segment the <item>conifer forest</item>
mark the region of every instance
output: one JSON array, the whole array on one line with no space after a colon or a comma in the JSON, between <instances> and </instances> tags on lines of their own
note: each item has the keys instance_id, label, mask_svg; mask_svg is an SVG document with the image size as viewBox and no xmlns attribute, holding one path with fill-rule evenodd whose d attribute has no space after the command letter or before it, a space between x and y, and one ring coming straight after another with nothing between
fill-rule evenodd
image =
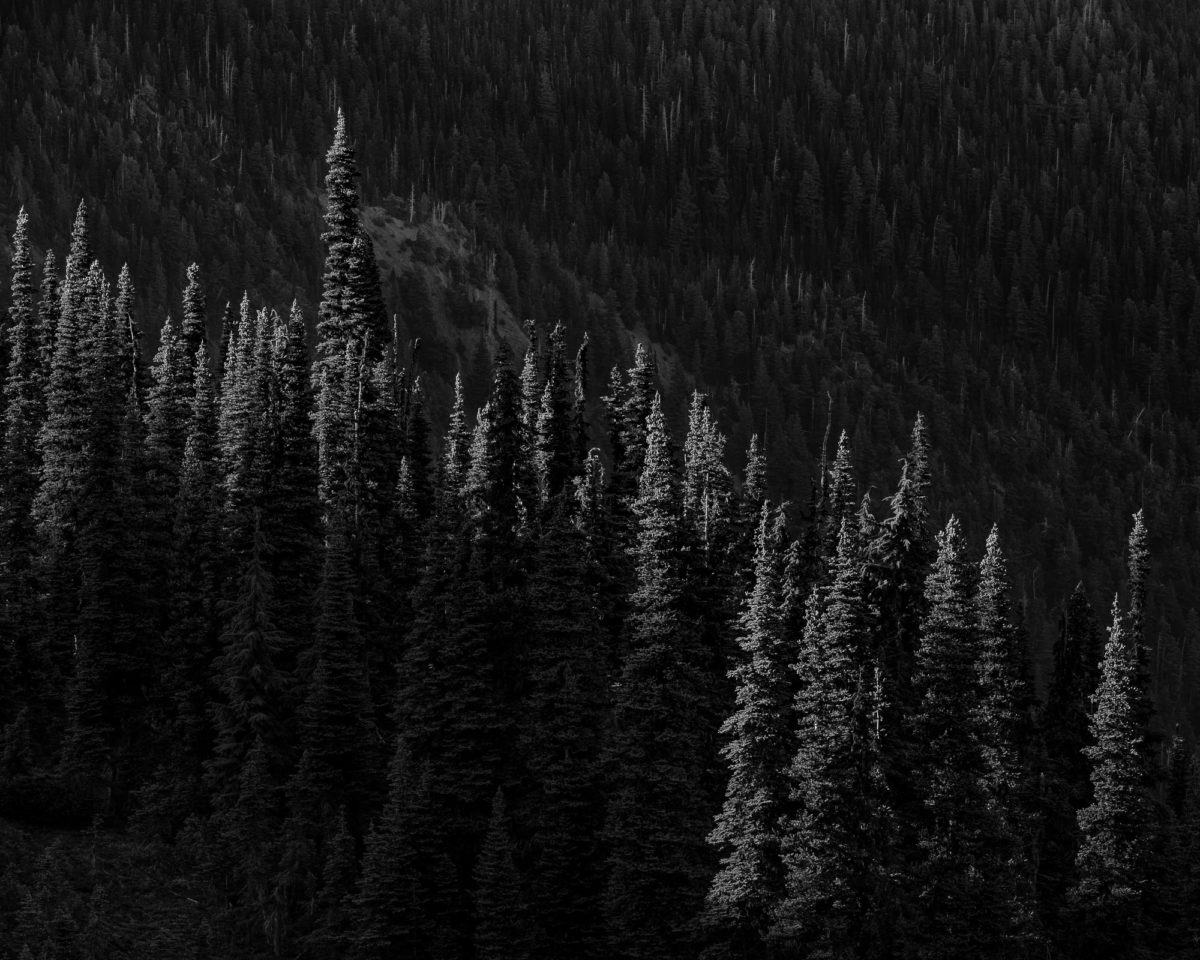
<instances>
[{"instance_id":1,"label":"conifer forest","mask_svg":"<svg viewBox=\"0 0 1200 960\"><path fill-rule=\"evenodd\" d=\"M0 17L0 960L1194 960L1200 952L1200 6L1190 0L6 0Z\"/></svg>"}]
</instances>

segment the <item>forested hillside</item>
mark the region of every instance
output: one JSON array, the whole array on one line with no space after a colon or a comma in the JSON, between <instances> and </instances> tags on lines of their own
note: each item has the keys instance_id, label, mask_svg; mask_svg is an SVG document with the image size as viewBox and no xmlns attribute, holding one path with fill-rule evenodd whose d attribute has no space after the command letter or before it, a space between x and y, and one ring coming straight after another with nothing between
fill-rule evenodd
<instances>
[{"instance_id":1,"label":"forested hillside","mask_svg":"<svg viewBox=\"0 0 1200 960\"><path fill-rule=\"evenodd\" d=\"M11 5L0 13L0 207L8 232L0 474L0 842L0 956L66 956L559 957L1191 956L1200 927L1192 760L1200 701L1197 408L1200 316L1196 87L1200 15L1186 4L1004 2L612 3L276 2Z\"/></svg>"}]
</instances>

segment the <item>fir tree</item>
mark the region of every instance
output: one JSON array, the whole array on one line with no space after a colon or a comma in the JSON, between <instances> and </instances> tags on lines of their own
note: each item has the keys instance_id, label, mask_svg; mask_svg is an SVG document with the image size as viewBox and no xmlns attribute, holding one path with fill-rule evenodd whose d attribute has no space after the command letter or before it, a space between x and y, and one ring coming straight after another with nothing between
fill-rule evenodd
<instances>
[{"instance_id":1,"label":"fir tree","mask_svg":"<svg viewBox=\"0 0 1200 960\"><path fill-rule=\"evenodd\" d=\"M1077 813L1082 840L1077 856L1078 881L1071 894L1081 912L1079 932L1097 949L1120 948L1122 955L1133 956L1142 937L1142 915L1150 862L1149 832L1154 819L1153 805L1147 789L1140 744L1145 732L1137 712L1138 667L1136 646L1131 641L1129 620L1114 600L1113 619L1105 649L1099 683L1092 699L1091 732L1094 743L1084 751L1090 762L1094 802Z\"/></svg>"},{"instance_id":2,"label":"fir tree","mask_svg":"<svg viewBox=\"0 0 1200 960\"><path fill-rule=\"evenodd\" d=\"M1065 606L1059 622L1059 636L1053 648L1053 671L1040 725L1046 760L1042 805L1043 830L1039 855L1038 893L1047 924L1053 928L1075 874L1075 859L1079 841L1077 811L1089 805L1092 798L1089 765L1083 750L1093 743L1089 728L1090 700L1096 689L1103 652L1100 632L1082 584L1078 584Z\"/></svg>"},{"instance_id":3,"label":"fir tree","mask_svg":"<svg viewBox=\"0 0 1200 960\"><path fill-rule=\"evenodd\" d=\"M150 600L154 625L159 629L164 629L170 585L166 580L176 498L178 494L180 473L189 428L194 372L194 353L188 354L174 324L168 316L160 336L160 345L152 364L146 416L146 479L148 515L145 520L149 553L148 566L154 576Z\"/></svg>"},{"instance_id":4,"label":"fir tree","mask_svg":"<svg viewBox=\"0 0 1200 960\"><path fill-rule=\"evenodd\" d=\"M572 415L571 374L566 356L565 331L559 323L551 333L544 380L544 387L539 398L535 420L532 426L534 468L540 500L544 503L552 501L564 489L576 469L575 448L572 438Z\"/></svg>"},{"instance_id":5,"label":"fir tree","mask_svg":"<svg viewBox=\"0 0 1200 960\"><path fill-rule=\"evenodd\" d=\"M493 803L487 834L474 871L475 901L475 955L482 960L530 960L533 955L533 939L528 915L522 894L520 878L514 860L515 847L509 827L502 793L498 790Z\"/></svg>"},{"instance_id":6,"label":"fir tree","mask_svg":"<svg viewBox=\"0 0 1200 960\"><path fill-rule=\"evenodd\" d=\"M1028 811L1032 799L1028 780L1031 757L1032 713L1033 696L1030 686L1028 657L1022 633L1014 621L1009 598L1010 586L1005 558L1000 543L998 530L994 525L986 541L986 551L980 565L979 582L976 594L976 612L979 629L979 690L978 716L986 763L989 769L989 791L1000 806L1017 816L1022 809Z\"/></svg>"},{"instance_id":7,"label":"fir tree","mask_svg":"<svg viewBox=\"0 0 1200 960\"><path fill-rule=\"evenodd\" d=\"M216 402L214 381L206 343L202 343L193 359L190 411L179 477L179 490L173 505L167 568L167 626L157 663L159 728L155 732L159 767L142 817L157 820L159 830L169 833L179 828L187 817L202 808L204 767L213 750L212 704L218 701L220 677L215 666L220 652L220 592L225 583L222 572L225 555L221 547L221 503L216 430Z\"/></svg>"},{"instance_id":8,"label":"fir tree","mask_svg":"<svg viewBox=\"0 0 1200 960\"><path fill-rule=\"evenodd\" d=\"M34 527L29 516L37 490L39 467L38 433L44 415L46 386L41 363L36 299L27 216L23 207L19 213L13 238L11 299L1 352L8 355L1 400L4 418L0 447L0 598L0 629L11 639L7 648L9 659L6 678L14 700L0 709L0 726L11 720L47 680L35 646L36 609L31 578Z\"/></svg>"},{"instance_id":9,"label":"fir tree","mask_svg":"<svg viewBox=\"0 0 1200 960\"><path fill-rule=\"evenodd\" d=\"M148 680L148 653L143 637L142 577L138 558L143 555L137 528L127 521L142 512L134 481L140 470L143 428L136 386L121 379L122 349L113 317L108 285L96 263L89 273L85 303L86 322L79 327L80 376L86 387L84 401L87 417L83 441L84 457L77 511L78 615L74 640L74 670L68 690L68 733L65 755L66 768L94 783L103 813L122 816L132 768L142 744L136 735Z\"/></svg>"},{"instance_id":10,"label":"fir tree","mask_svg":"<svg viewBox=\"0 0 1200 960\"><path fill-rule=\"evenodd\" d=\"M219 692L211 711L216 739L206 775L214 809L220 817L238 807L242 772L250 763L253 750L260 754L253 760L263 768L258 779L278 785L291 765L293 745L284 710L292 680L276 665L286 643L273 622L273 585L266 567L269 546L259 528L240 574L230 622L221 639L220 652L211 669ZM275 800L268 824L278 825L279 808Z\"/></svg>"},{"instance_id":11,"label":"fir tree","mask_svg":"<svg viewBox=\"0 0 1200 960\"><path fill-rule=\"evenodd\" d=\"M840 435L834 461L825 480L821 509L822 547L831 567L837 552L839 533L843 521L853 517L857 508L857 500L849 435L843 430Z\"/></svg>"},{"instance_id":12,"label":"fir tree","mask_svg":"<svg viewBox=\"0 0 1200 960\"><path fill-rule=\"evenodd\" d=\"M416 960L436 960L455 956L460 947L463 914L455 911L458 895L454 868L446 853L433 842L437 812L430 803L427 779L413 770L411 756L404 741L400 739L389 769L387 801L365 844L362 873L354 903L354 931L350 956L355 960L389 960L401 950Z\"/></svg>"},{"instance_id":13,"label":"fir tree","mask_svg":"<svg viewBox=\"0 0 1200 960\"><path fill-rule=\"evenodd\" d=\"M764 501L755 541L754 578L742 608L737 634L741 654L730 673L736 684L736 709L720 729L726 741L721 752L729 768L724 806L708 839L722 854L721 865L708 891L708 912L712 922L732 927L737 951L749 955L759 952L775 907L784 892L784 875L780 848L788 792L786 770L793 753L791 664L795 658L780 617L781 563L777 518Z\"/></svg>"},{"instance_id":14,"label":"fir tree","mask_svg":"<svg viewBox=\"0 0 1200 960\"><path fill-rule=\"evenodd\" d=\"M70 612L76 608L79 583L75 544L90 422L89 386L85 374L85 336L107 326L107 316L99 316L97 277L89 277L90 249L85 205L81 203L74 223L65 279L60 294L46 393L46 415L38 435L39 483L31 514L36 524L39 557L37 573L47 597L46 646L49 660L63 677L70 674L75 624Z\"/></svg>"},{"instance_id":15,"label":"fir tree","mask_svg":"<svg viewBox=\"0 0 1200 960\"><path fill-rule=\"evenodd\" d=\"M907 705L913 660L920 623L926 607L923 585L933 554L926 501L929 484L928 447L923 417L918 415L913 431L911 449L903 464L901 477L897 490L889 500L890 510L870 548L870 562L872 573L872 601L878 610L879 644L881 648L888 687L894 691L889 699L898 706Z\"/></svg>"},{"instance_id":16,"label":"fir tree","mask_svg":"<svg viewBox=\"0 0 1200 960\"><path fill-rule=\"evenodd\" d=\"M1010 957L1027 946L1028 928L1027 906L1016 879L1011 830L999 817L990 794L976 704L979 699L980 640L961 534L953 517L938 538L938 555L925 586L928 612L922 621L914 682L920 709L914 720L914 733L923 747L915 777L922 803L916 835L921 857L917 870L919 914L909 933L927 956L958 957L966 947L978 955Z\"/></svg>"},{"instance_id":17,"label":"fir tree","mask_svg":"<svg viewBox=\"0 0 1200 960\"><path fill-rule=\"evenodd\" d=\"M345 309L345 301L350 283L351 248L359 232L358 172L353 147L348 136L344 112L339 108L333 141L326 157L328 168L325 183L327 205L325 219L328 229L321 235L327 250L317 328L318 340L316 365L314 376L319 383L329 364L337 365L341 363L347 343Z\"/></svg>"},{"instance_id":18,"label":"fir tree","mask_svg":"<svg viewBox=\"0 0 1200 960\"><path fill-rule=\"evenodd\" d=\"M118 277L116 298L114 304L114 321L121 357L120 369L122 381L136 383L140 400L145 391L145 366L142 360L142 332L135 316L136 294L130 269L127 263L122 266Z\"/></svg>"},{"instance_id":19,"label":"fir tree","mask_svg":"<svg viewBox=\"0 0 1200 960\"><path fill-rule=\"evenodd\" d=\"M207 302L200 278L200 267L193 262L187 269L186 274L187 282L183 292L183 304L180 336L185 354L190 357L195 356L201 345L207 342Z\"/></svg>"},{"instance_id":20,"label":"fir tree","mask_svg":"<svg viewBox=\"0 0 1200 960\"><path fill-rule=\"evenodd\" d=\"M490 801L510 739L509 718L502 708L493 641L508 635L494 633L492 616L496 599L484 589L484 564L452 512L437 517L428 538L423 577L413 595L414 618L400 671L395 723L415 769L420 769L425 808L437 815L422 816L411 838L429 868L444 876L443 864L452 864L453 882L437 881L440 893L429 919L435 931L452 930L462 941L453 950L464 950L469 942L470 928L461 918L469 913L469 892L459 878L468 878L486 829Z\"/></svg>"},{"instance_id":21,"label":"fir tree","mask_svg":"<svg viewBox=\"0 0 1200 960\"><path fill-rule=\"evenodd\" d=\"M271 548L270 567L277 591L276 621L284 636L299 647L306 647L313 619L312 595L317 580L321 514L317 496L317 453L311 430L312 398L307 368L306 322L295 301L286 320L275 317L272 348L273 374L267 420L267 487L270 493L261 514L264 531ZM294 670L298 659L296 649L285 655L284 669Z\"/></svg>"},{"instance_id":22,"label":"fir tree","mask_svg":"<svg viewBox=\"0 0 1200 960\"><path fill-rule=\"evenodd\" d=\"M799 940L812 955L867 957L880 955L888 941L890 897L887 885L885 848L889 838L886 791L880 763L880 671L872 649L867 608L863 543L852 517L842 521L830 587L813 589L796 667L801 682L795 700L795 754L788 769L792 806L783 841L783 861L786 871L786 895L778 907L777 936Z\"/></svg>"},{"instance_id":23,"label":"fir tree","mask_svg":"<svg viewBox=\"0 0 1200 960\"><path fill-rule=\"evenodd\" d=\"M653 353L640 343L636 347L634 364L629 370L626 378L617 367L612 371L609 394L603 398L607 413L610 447L613 465L612 494L619 505L636 497L646 446L646 426L656 388L657 370Z\"/></svg>"},{"instance_id":24,"label":"fir tree","mask_svg":"<svg viewBox=\"0 0 1200 960\"><path fill-rule=\"evenodd\" d=\"M454 397L446 439L441 472L443 493L455 497L462 493L470 463L471 432L468 426L464 404L462 378L460 373L455 374Z\"/></svg>"},{"instance_id":25,"label":"fir tree","mask_svg":"<svg viewBox=\"0 0 1200 960\"><path fill-rule=\"evenodd\" d=\"M406 419L404 444L411 494L411 503L417 520L424 521L429 517L433 509L434 493L431 463L431 425L429 419L423 379L418 377L413 380L409 393L408 411Z\"/></svg>"},{"instance_id":26,"label":"fir tree","mask_svg":"<svg viewBox=\"0 0 1200 960\"><path fill-rule=\"evenodd\" d=\"M55 347L55 339L60 318L62 301L56 255L52 250L46 252L43 264L43 272L37 309L37 341L42 381L48 384Z\"/></svg>"},{"instance_id":27,"label":"fir tree","mask_svg":"<svg viewBox=\"0 0 1200 960\"><path fill-rule=\"evenodd\" d=\"M681 504L660 399L655 397L645 426L646 449L634 512L639 526L635 549L636 585L631 601L629 650L618 681L606 758L610 785L605 831L609 849L605 910L611 955L630 960L689 956L693 922L702 903L708 865L704 845L707 804L696 788L704 772L707 736L701 725L703 684L693 632L681 613Z\"/></svg>"},{"instance_id":28,"label":"fir tree","mask_svg":"<svg viewBox=\"0 0 1200 960\"><path fill-rule=\"evenodd\" d=\"M1147 590L1150 565L1147 530L1143 511L1139 510L1134 516L1134 524L1128 539L1127 565L1129 588L1128 639L1133 647L1137 665L1137 682L1134 692L1134 708L1142 730L1140 743L1148 782L1153 783L1160 779L1160 766L1159 755L1164 737L1157 724L1153 690L1153 677L1150 658L1150 647L1146 633Z\"/></svg>"},{"instance_id":29,"label":"fir tree","mask_svg":"<svg viewBox=\"0 0 1200 960\"><path fill-rule=\"evenodd\" d=\"M308 762L308 779L295 786L302 806L316 802L322 805L344 806L353 831L360 837L365 827L366 806L377 772L376 751L372 743L373 714L365 650L354 607L355 587L345 523L339 511L328 531L319 596L319 610L311 662L311 673L301 714L301 740Z\"/></svg>"},{"instance_id":30,"label":"fir tree","mask_svg":"<svg viewBox=\"0 0 1200 960\"><path fill-rule=\"evenodd\" d=\"M524 684L517 744L529 787L514 806L514 821L529 853L530 867L529 904L539 932L538 956L595 957L602 933L599 918L600 868L599 824L603 814L603 793L599 762L603 725L608 706L606 646L599 605L602 571L564 493L559 495L542 525L529 584L528 642L520 662Z\"/></svg>"}]
</instances>

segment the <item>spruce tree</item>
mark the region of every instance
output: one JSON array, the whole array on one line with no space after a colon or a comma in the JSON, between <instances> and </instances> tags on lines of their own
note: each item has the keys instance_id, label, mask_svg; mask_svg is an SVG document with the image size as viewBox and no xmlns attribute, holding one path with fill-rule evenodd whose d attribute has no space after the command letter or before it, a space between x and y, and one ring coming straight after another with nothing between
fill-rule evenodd
<instances>
[{"instance_id":1,"label":"spruce tree","mask_svg":"<svg viewBox=\"0 0 1200 960\"><path fill-rule=\"evenodd\" d=\"M333 141L326 157L328 168L325 180L326 202L325 222L328 228L321 236L326 248L325 270L317 324L318 344L314 376L319 383L328 365L340 365L348 339L346 335L345 301L350 281L351 248L359 232L358 172L353 147L348 136L344 112L339 108Z\"/></svg>"},{"instance_id":2,"label":"spruce tree","mask_svg":"<svg viewBox=\"0 0 1200 960\"><path fill-rule=\"evenodd\" d=\"M59 276L57 272L57 259L54 251L50 250L45 254L37 311L37 341L43 382L48 384L55 347L55 339L60 318L62 300Z\"/></svg>"},{"instance_id":3,"label":"spruce tree","mask_svg":"<svg viewBox=\"0 0 1200 960\"><path fill-rule=\"evenodd\" d=\"M1046 770L1043 780L1042 801L1043 828L1039 853L1038 895L1048 927L1058 927L1056 920L1075 875L1075 859L1080 839L1076 812L1092 803L1090 768L1083 750L1093 743L1089 727L1090 701L1097 685L1103 653L1102 637L1082 584L1078 584L1064 607L1059 624L1059 635L1053 649L1053 669L1045 705L1040 720L1041 739L1044 746Z\"/></svg>"},{"instance_id":4,"label":"spruce tree","mask_svg":"<svg viewBox=\"0 0 1200 960\"><path fill-rule=\"evenodd\" d=\"M220 478L216 432L216 405L215 386L207 345L202 342L192 362L191 400L177 495L172 507L171 535L167 559L167 625L155 667L158 688L156 744L157 769L143 817L156 822L159 830L169 834L180 827L187 817L204 808L204 766L214 748L212 705L219 700L221 678L215 664L221 652L221 590L226 584L222 574L226 555L222 547ZM231 593L238 584L230 582Z\"/></svg>"},{"instance_id":5,"label":"spruce tree","mask_svg":"<svg viewBox=\"0 0 1200 960\"><path fill-rule=\"evenodd\" d=\"M1150 646L1147 636L1147 591L1150 566L1148 535L1143 510L1134 514L1134 524L1128 539L1127 565L1129 589L1129 641L1133 647L1137 664L1137 682L1134 692L1134 708L1142 729L1140 742L1149 784L1156 782L1161 778L1160 752L1164 738L1158 727L1153 692L1153 677L1150 658Z\"/></svg>"},{"instance_id":6,"label":"spruce tree","mask_svg":"<svg viewBox=\"0 0 1200 960\"><path fill-rule=\"evenodd\" d=\"M269 565L277 590L276 623L290 642L304 648L312 634L313 608L312 598L318 575L321 514L317 494L317 453L311 430L313 401L307 366L307 346L304 316L295 301L286 320L276 317L272 347L273 374L267 416L267 488L270 494L260 513L264 532L272 548ZM294 649L286 655L284 669L295 670L298 653Z\"/></svg>"},{"instance_id":7,"label":"spruce tree","mask_svg":"<svg viewBox=\"0 0 1200 960\"><path fill-rule=\"evenodd\" d=\"M143 749L140 730L148 672L148 650L144 636L140 530L127 519L142 512L135 481L140 469L143 429L137 387L120 376L123 354L107 282L95 262L88 274L83 322L79 327L78 351L87 417L83 438L84 457L76 517L76 558L79 581L78 610L73 646L74 669L67 692L68 731L65 755L66 768L95 788L100 810L109 815L122 816L133 767Z\"/></svg>"},{"instance_id":8,"label":"spruce tree","mask_svg":"<svg viewBox=\"0 0 1200 960\"><path fill-rule=\"evenodd\" d=\"M319 610L310 662L305 672L310 674L300 717L301 744L308 763L295 788L303 812L314 816L318 825L329 808L344 807L352 829L358 837L365 831L367 803L379 772L373 734L374 723L366 655L354 605L355 589L347 531L348 521L340 511L335 514L327 531L319 598Z\"/></svg>"},{"instance_id":9,"label":"spruce tree","mask_svg":"<svg viewBox=\"0 0 1200 960\"><path fill-rule=\"evenodd\" d=\"M461 373L455 373L454 396L449 425L445 440L445 451L443 457L441 473L442 492L444 496L456 497L460 495L465 484L470 461L471 432L468 426L463 396L463 389Z\"/></svg>"},{"instance_id":10,"label":"spruce tree","mask_svg":"<svg viewBox=\"0 0 1200 960\"><path fill-rule=\"evenodd\" d=\"M916 826L924 818L922 792L916 780L916 767L927 746L913 724L919 709L920 694L912 684L920 627L929 605L925 587L934 551L929 526L928 494L930 483L928 444L923 416L918 414L912 433L911 449L903 461L899 485L889 499L889 514L877 526L868 546L868 597L872 614L873 643L882 670L881 684L885 694L880 721L888 736L880 743L891 804L896 813L897 837L889 852L890 868L898 873L910 869L909 861L918 858ZM796 580L820 576L820 572L803 563L803 553L797 565Z\"/></svg>"},{"instance_id":11,"label":"spruce tree","mask_svg":"<svg viewBox=\"0 0 1200 960\"><path fill-rule=\"evenodd\" d=\"M551 333L542 392L540 396L532 432L534 450L533 455L539 498L543 503L550 503L565 489L577 466L575 459L576 451L572 436L572 417L573 405L571 375L566 354L565 331L560 322Z\"/></svg>"},{"instance_id":12,"label":"spruce tree","mask_svg":"<svg viewBox=\"0 0 1200 960\"><path fill-rule=\"evenodd\" d=\"M609 394L602 398L607 411L610 448L613 466L612 495L623 510L627 510L627 502L637 496L638 483L646 448L646 426L656 388L657 370L653 352L640 342L636 348L634 363L625 376L618 367L612 370Z\"/></svg>"},{"instance_id":13,"label":"spruce tree","mask_svg":"<svg viewBox=\"0 0 1200 960\"><path fill-rule=\"evenodd\" d=\"M730 769L723 808L708 839L721 852L721 865L708 890L707 903L709 921L729 929L736 954L751 955L759 952L784 889L784 874L780 850L788 793L787 768L793 755L792 684L789 672L795 657L780 616L782 558L778 534L778 519L768 503L763 502L756 536L752 584L743 604L736 635L740 654L730 672L736 686L736 708L720 729L725 741L721 753Z\"/></svg>"},{"instance_id":14,"label":"spruce tree","mask_svg":"<svg viewBox=\"0 0 1200 960\"><path fill-rule=\"evenodd\" d=\"M420 774L423 808L437 814L422 815L412 829L410 841L420 852L427 868L444 877L446 863L453 881L437 880L438 898L428 906L432 937L443 937L438 931L454 931L454 951L467 949L472 931L463 919L470 911L469 891L459 878L468 878L486 831L489 807L503 760L510 748L510 721L501 706L492 615L496 599L484 589L484 563L473 548L469 530L455 510L446 510L436 517L428 538L422 578L413 595L414 618L405 646L396 700L396 725L405 751Z\"/></svg>"},{"instance_id":15,"label":"spruce tree","mask_svg":"<svg viewBox=\"0 0 1200 960\"><path fill-rule=\"evenodd\" d=\"M145 519L149 555L148 568L154 577L150 599L154 627L160 630L166 626L169 586L166 580L176 500L178 494L181 468L189 427L194 374L194 353L188 353L169 315L162 328L159 347L151 367L146 416L146 487L148 513Z\"/></svg>"},{"instance_id":16,"label":"spruce tree","mask_svg":"<svg viewBox=\"0 0 1200 960\"><path fill-rule=\"evenodd\" d=\"M45 692L41 689L48 679L35 644L36 605L31 576L34 527L29 516L37 490L39 467L38 433L45 412L45 385L39 350L38 319L27 215L22 207L17 219L13 242L10 307L0 352L7 355L2 400L4 419L0 447L0 628L11 641L3 648L9 655L6 677L13 699L0 709L0 727L14 719L20 708Z\"/></svg>"},{"instance_id":17,"label":"spruce tree","mask_svg":"<svg viewBox=\"0 0 1200 960\"><path fill-rule=\"evenodd\" d=\"M278 786L294 761L294 742L286 723L285 706L293 679L280 670L277 663L286 643L274 623L273 584L266 566L270 547L260 529L255 532L252 547L240 571L229 623L221 637L219 654L211 667L218 694L211 707L215 739L211 760L207 764L206 781L217 817L230 815L238 807L243 772L250 764L252 752L260 754L252 760L267 772L259 778ZM279 812L277 797L268 824L278 828Z\"/></svg>"},{"instance_id":18,"label":"spruce tree","mask_svg":"<svg viewBox=\"0 0 1200 960\"><path fill-rule=\"evenodd\" d=\"M390 960L402 950L415 960L437 960L455 956L461 945L464 914L456 909L459 899L454 866L435 840L438 811L430 802L428 778L416 771L404 738L400 738L389 768L387 800L366 841L361 876L355 898L352 944L349 955L354 960Z\"/></svg>"},{"instance_id":19,"label":"spruce tree","mask_svg":"<svg viewBox=\"0 0 1200 960\"><path fill-rule=\"evenodd\" d=\"M207 301L200 278L200 267L193 262L187 269L186 274L187 282L183 292L183 304L180 336L185 354L190 357L194 357L202 344L207 342Z\"/></svg>"},{"instance_id":20,"label":"spruce tree","mask_svg":"<svg viewBox=\"0 0 1200 960\"><path fill-rule=\"evenodd\" d=\"M474 872L475 902L475 956L482 960L530 960L535 955L531 926L521 887L521 880L514 861L515 847L508 821L502 792L497 791L493 804L487 833Z\"/></svg>"},{"instance_id":21,"label":"spruce tree","mask_svg":"<svg viewBox=\"0 0 1200 960\"><path fill-rule=\"evenodd\" d=\"M599 826L603 813L603 789L599 759L608 702L608 667L600 604L603 572L565 493L559 494L540 528L529 584L527 644L521 657L522 693L517 746L527 789L513 800L513 820L530 864L529 905L538 929L538 956L594 957L601 939Z\"/></svg>"},{"instance_id":22,"label":"spruce tree","mask_svg":"<svg viewBox=\"0 0 1200 960\"><path fill-rule=\"evenodd\" d=\"M890 510L870 548L872 602L877 609L877 642L882 653L888 688L893 691L889 698L898 707L909 706L911 677L919 627L926 605L923 585L933 555L927 500L929 485L928 444L923 417L918 413L912 436L912 446L903 463L901 478L896 491L889 499Z\"/></svg>"},{"instance_id":23,"label":"spruce tree","mask_svg":"<svg viewBox=\"0 0 1200 960\"><path fill-rule=\"evenodd\" d=\"M682 615L682 537L679 486L659 397L655 396L645 426L645 452L634 513L637 520L636 585L630 601L628 650L617 685L605 765L610 784L605 830L609 850L605 910L611 954L626 960L691 956L694 919L702 904L709 859L704 842L709 811L704 795L695 788L703 777L708 736L701 723L704 683L693 628Z\"/></svg>"},{"instance_id":24,"label":"spruce tree","mask_svg":"<svg viewBox=\"0 0 1200 960\"><path fill-rule=\"evenodd\" d=\"M121 377L124 382L137 384L139 400L146 390L146 372L142 357L142 332L135 316L136 293L130 269L127 263L122 266L118 277L116 297L114 303L114 321L121 359L120 365Z\"/></svg>"},{"instance_id":25,"label":"spruce tree","mask_svg":"<svg viewBox=\"0 0 1200 960\"><path fill-rule=\"evenodd\" d=\"M1016 876L1015 845L1009 825L1000 818L988 786L988 772L976 706L980 697L980 637L959 524L953 517L938 538L938 555L925 586L928 612L922 620L913 682L919 705L912 729L922 747L914 780L922 803L915 830L920 856L915 875L919 908L907 933L928 957L959 957L965 949L977 955L1003 957L1017 955L1028 946L1028 905Z\"/></svg>"},{"instance_id":26,"label":"spruce tree","mask_svg":"<svg viewBox=\"0 0 1200 960\"><path fill-rule=\"evenodd\" d=\"M79 578L75 549L82 480L86 472L85 453L90 427L90 391L85 374L84 339L89 330L105 326L107 318L95 316L99 309L89 309L89 278L90 248L85 205L81 202L73 229L65 277L56 307L58 313L46 391L46 414L38 435L39 483L31 513L37 528L38 573L46 598L46 646L48 658L56 671L63 676L70 675L76 623L71 613L76 607ZM93 294L91 307L98 307Z\"/></svg>"},{"instance_id":27,"label":"spruce tree","mask_svg":"<svg viewBox=\"0 0 1200 960\"><path fill-rule=\"evenodd\" d=\"M1071 895L1080 912L1078 933L1087 945L1114 956L1135 956L1144 935L1142 928L1143 901L1151 868L1149 836L1154 817L1153 802L1146 787L1145 766L1140 747L1145 732L1138 711L1138 658L1128 619L1114 600L1112 624L1106 644L1099 683L1092 699L1091 730L1093 744L1084 751L1091 765L1093 803L1078 812L1081 842L1077 856L1078 881Z\"/></svg>"},{"instance_id":28,"label":"spruce tree","mask_svg":"<svg viewBox=\"0 0 1200 960\"><path fill-rule=\"evenodd\" d=\"M997 803L1013 815L1028 814L1032 800L1029 774L1032 758L1032 695L1028 656L1021 630L1014 620L1009 597L1011 587L997 527L993 526L987 539L985 554L980 564L978 587L976 593L976 614L979 627L979 690L978 716L988 773L989 790Z\"/></svg>"},{"instance_id":29,"label":"spruce tree","mask_svg":"<svg viewBox=\"0 0 1200 960\"><path fill-rule=\"evenodd\" d=\"M842 520L831 585L813 588L796 666L800 685L794 702L796 751L787 770L791 805L782 845L787 893L778 906L776 936L803 944L803 950L815 956L872 957L884 952L889 939L891 902L885 852L890 836L886 790L880 762L880 670L872 647L866 593L864 545L853 517Z\"/></svg>"},{"instance_id":30,"label":"spruce tree","mask_svg":"<svg viewBox=\"0 0 1200 960\"><path fill-rule=\"evenodd\" d=\"M854 516L858 506L853 471L852 454L848 435L844 429L840 435L834 461L824 482L824 490L820 508L822 548L831 568L837 552L839 535L842 522Z\"/></svg>"}]
</instances>

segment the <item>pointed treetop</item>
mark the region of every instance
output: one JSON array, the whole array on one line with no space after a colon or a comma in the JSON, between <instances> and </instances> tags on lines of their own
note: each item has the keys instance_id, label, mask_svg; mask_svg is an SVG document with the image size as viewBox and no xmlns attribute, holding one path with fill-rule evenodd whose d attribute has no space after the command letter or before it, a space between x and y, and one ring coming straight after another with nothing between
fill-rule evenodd
<instances>
[{"instance_id":1,"label":"pointed treetop","mask_svg":"<svg viewBox=\"0 0 1200 960\"><path fill-rule=\"evenodd\" d=\"M926 421L922 412L917 412L912 433L911 448L907 461L909 465L910 479L919 491L923 492L930 480L929 455L929 442Z\"/></svg>"},{"instance_id":2,"label":"pointed treetop","mask_svg":"<svg viewBox=\"0 0 1200 960\"><path fill-rule=\"evenodd\" d=\"M766 462L765 455L761 447L758 434L753 434L748 445L743 489L746 499L753 503L766 502Z\"/></svg>"}]
</instances>

